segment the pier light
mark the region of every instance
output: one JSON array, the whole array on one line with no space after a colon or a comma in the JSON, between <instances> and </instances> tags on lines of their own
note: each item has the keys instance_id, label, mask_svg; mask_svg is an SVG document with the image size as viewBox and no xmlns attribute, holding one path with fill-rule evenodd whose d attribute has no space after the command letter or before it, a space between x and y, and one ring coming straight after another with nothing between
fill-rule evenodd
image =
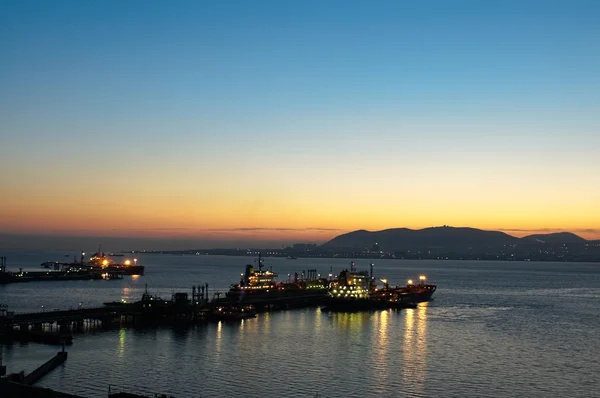
<instances>
[{"instance_id":1,"label":"pier light","mask_svg":"<svg viewBox=\"0 0 600 398\"><path fill-rule=\"evenodd\" d=\"M422 275L420 276L419 277L419 278L422 284L423 283L424 283L426 279L427 278L423 275Z\"/></svg>"},{"instance_id":2,"label":"pier light","mask_svg":"<svg viewBox=\"0 0 600 398\"><path fill-rule=\"evenodd\" d=\"M407 283L408 285L412 285L413 284L413 280L411 279L409 279Z\"/></svg>"},{"instance_id":3,"label":"pier light","mask_svg":"<svg viewBox=\"0 0 600 398\"><path fill-rule=\"evenodd\" d=\"M108 259L107 261L106 259L102 261L102 265L104 266L108 265Z\"/></svg>"},{"instance_id":4,"label":"pier light","mask_svg":"<svg viewBox=\"0 0 600 398\"><path fill-rule=\"evenodd\" d=\"M137 264L137 258L134 258L134 263Z\"/></svg>"},{"instance_id":5,"label":"pier light","mask_svg":"<svg viewBox=\"0 0 600 398\"><path fill-rule=\"evenodd\" d=\"M130 260L126 260L125 263L126 266L128 266L132 263L131 262Z\"/></svg>"}]
</instances>

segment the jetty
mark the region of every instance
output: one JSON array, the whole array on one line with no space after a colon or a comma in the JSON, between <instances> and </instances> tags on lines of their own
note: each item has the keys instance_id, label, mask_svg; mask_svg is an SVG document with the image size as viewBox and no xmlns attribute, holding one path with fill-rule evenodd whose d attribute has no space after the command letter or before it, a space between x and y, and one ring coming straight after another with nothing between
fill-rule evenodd
<instances>
[{"instance_id":1,"label":"jetty","mask_svg":"<svg viewBox=\"0 0 600 398\"><path fill-rule=\"evenodd\" d=\"M111 267L105 269L97 268L75 264L60 263L56 263L53 270L37 271L25 271L20 267L18 272L11 271L7 271L6 266L6 257L0 257L0 284L19 283L38 281L60 281L83 280L103 280L122 279L126 273L123 269Z\"/></svg>"},{"instance_id":2,"label":"jetty","mask_svg":"<svg viewBox=\"0 0 600 398\"><path fill-rule=\"evenodd\" d=\"M39 397L62 398L84 398L76 395L62 393L46 388L41 388L33 387L34 384L57 367L63 364L67 359L67 352L65 352L63 345L63 349L43 364L30 373L26 375L24 371L13 373L6 375L6 367L2 365L2 352L0 346L0 389L2 397L30 397L35 398Z\"/></svg>"}]
</instances>

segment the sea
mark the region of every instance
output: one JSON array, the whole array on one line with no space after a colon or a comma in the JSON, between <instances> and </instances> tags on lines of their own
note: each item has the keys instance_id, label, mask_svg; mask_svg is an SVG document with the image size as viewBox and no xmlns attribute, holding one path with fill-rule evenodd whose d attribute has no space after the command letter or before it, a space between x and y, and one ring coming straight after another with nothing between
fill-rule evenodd
<instances>
[{"instance_id":1,"label":"sea","mask_svg":"<svg viewBox=\"0 0 600 398\"><path fill-rule=\"evenodd\" d=\"M418 280L421 274L438 287L433 300L414 309L351 313L329 313L312 308L258 314L256 318L235 322L209 323L186 328L174 327L93 329L75 336L72 346L67 346L68 360L35 385L88 397L107 397L109 389L153 396L157 393L178 397L322 397L600 397L600 263L447 261L433 260L355 259L356 269L367 270L373 261L375 276L389 280L391 285L404 285L408 279ZM0 285L0 301L12 311L26 312L98 306L105 302L139 300L146 287L150 293L169 299L176 292L191 292L192 286L209 284L210 297L238 282L246 264L252 264L255 256L211 256L200 253L193 255L137 254L120 258L137 258L137 263L146 267L145 276L127 276L121 280L41 282ZM349 267L349 259L264 257L265 266L279 274L279 280L287 280L289 275L315 268L323 277ZM2 346L4 363L10 372L31 371L54 355L61 347L17 342ZM40 269L40 262L70 260L80 253L4 251L9 270Z\"/></svg>"}]
</instances>

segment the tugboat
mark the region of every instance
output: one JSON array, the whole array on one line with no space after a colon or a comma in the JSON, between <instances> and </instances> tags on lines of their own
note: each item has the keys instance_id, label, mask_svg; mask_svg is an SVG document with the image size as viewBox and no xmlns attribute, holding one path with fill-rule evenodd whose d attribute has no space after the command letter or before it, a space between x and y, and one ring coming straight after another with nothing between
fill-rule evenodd
<instances>
[{"instance_id":1,"label":"tugboat","mask_svg":"<svg viewBox=\"0 0 600 398\"><path fill-rule=\"evenodd\" d=\"M407 285L403 287L397 287L393 290L401 297L408 298L416 303L424 302L432 300L432 297L437 288L437 285L429 284L425 283L427 277L421 274L419 277L420 283L417 284L413 283L413 280L408 280Z\"/></svg>"}]
</instances>

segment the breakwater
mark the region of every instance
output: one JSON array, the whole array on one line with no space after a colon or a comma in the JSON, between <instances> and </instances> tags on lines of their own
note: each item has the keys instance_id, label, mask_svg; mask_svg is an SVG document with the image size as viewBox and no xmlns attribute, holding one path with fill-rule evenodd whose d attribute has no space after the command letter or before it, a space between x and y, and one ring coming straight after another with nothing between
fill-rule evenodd
<instances>
[{"instance_id":1,"label":"breakwater","mask_svg":"<svg viewBox=\"0 0 600 398\"><path fill-rule=\"evenodd\" d=\"M24 384L28 385L32 385L36 383L41 378L49 373L57 367L65 362L67 359L68 354L64 350L59 352L53 357L49 360L37 368L32 372L24 377Z\"/></svg>"}]
</instances>

